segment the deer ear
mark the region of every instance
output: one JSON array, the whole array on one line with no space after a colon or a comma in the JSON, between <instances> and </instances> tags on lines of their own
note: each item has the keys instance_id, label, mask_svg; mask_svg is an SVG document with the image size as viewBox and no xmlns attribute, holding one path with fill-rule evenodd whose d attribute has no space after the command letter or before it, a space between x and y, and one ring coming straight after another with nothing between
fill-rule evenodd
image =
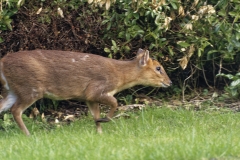
<instances>
[{"instance_id":1,"label":"deer ear","mask_svg":"<svg viewBox=\"0 0 240 160\"><path fill-rule=\"evenodd\" d=\"M142 53L145 52L143 49L139 48L137 52L137 56L138 55Z\"/></svg>"},{"instance_id":2,"label":"deer ear","mask_svg":"<svg viewBox=\"0 0 240 160\"><path fill-rule=\"evenodd\" d=\"M141 56L139 62L140 66L144 66L148 64L147 63L149 59L149 52L147 49Z\"/></svg>"}]
</instances>

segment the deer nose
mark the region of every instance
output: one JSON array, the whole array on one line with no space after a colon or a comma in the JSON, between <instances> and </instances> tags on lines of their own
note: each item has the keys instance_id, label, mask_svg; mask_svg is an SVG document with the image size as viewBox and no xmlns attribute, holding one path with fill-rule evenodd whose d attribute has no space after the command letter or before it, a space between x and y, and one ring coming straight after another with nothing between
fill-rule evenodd
<instances>
[{"instance_id":1,"label":"deer nose","mask_svg":"<svg viewBox=\"0 0 240 160\"><path fill-rule=\"evenodd\" d=\"M172 81L170 79L169 85L171 86L172 85Z\"/></svg>"}]
</instances>

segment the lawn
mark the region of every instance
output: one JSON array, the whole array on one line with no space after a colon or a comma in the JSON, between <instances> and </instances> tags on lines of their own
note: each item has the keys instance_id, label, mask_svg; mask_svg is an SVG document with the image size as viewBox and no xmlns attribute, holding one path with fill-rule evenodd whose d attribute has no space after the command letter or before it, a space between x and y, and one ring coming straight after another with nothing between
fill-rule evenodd
<instances>
[{"instance_id":1,"label":"lawn","mask_svg":"<svg viewBox=\"0 0 240 160\"><path fill-rule=\"evenodd\" d=\"M104 133L100 135L95 132L94 124L90 116L78 121L73 122L69 125L64 125L60 127L50 128L36 122L28 122L28 127L33 136L27 137L21 133L19 129L15 127L0 131L0 154L1 160L21 159L24 160L60 159L99 160L154 160L162 159L167 160L175 159L178 160L203 160L207 159L211 160L240 159L240 113L229 111L191 111L183 109L174 110L165 107L161 108L150 108L135 112L130 113L130 119L119 118L110 123L102 124Z\"/></svg>"}]
</instances>

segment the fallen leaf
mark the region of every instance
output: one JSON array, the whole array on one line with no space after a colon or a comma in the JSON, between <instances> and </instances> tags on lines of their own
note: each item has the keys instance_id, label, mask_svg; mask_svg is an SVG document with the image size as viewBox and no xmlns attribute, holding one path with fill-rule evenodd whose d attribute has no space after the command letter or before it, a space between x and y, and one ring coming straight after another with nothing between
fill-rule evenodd
<instances>
[{"instance_id":1,"label":"fallen leaf","mask_svg":"<svg viewBox=\"0 0 240 160\"><path fill-rule=\"evenodd\" d=\"M110 8L111 2L112 1L108 0L106 2L106 10L108 10Z\"/></svg>"},{"instance_id":2,"label":"fallen leaf","mask_svg":"<svg viewBox=\"0 0 240 160\"><path fill-rule=\"evenodd\" d=\"M42 6L41 8L39 8L37 12L36 13L36 14L40 14L42 10Z\"/></svg>"},{"instance_id":3,"label":"fallen leaf","mask_svg":"<svg viewBox=\"0 0 240 160\"><path fill-rule=\"evenodd\" d=\"M56 117L55 119L55 123L59 123L59 121Z\"/></svg>"},{"instance_id":4,"label":"fallen leaf","mask_svg":"<svg viewBox=\"0 0 240 160\"><path fill-rule=\"evenodd\" d=\"M31 112L29 116L29 118L36 118L39 114L40 113L38 109L35 107L34 107Z\"/></svg>"},{"instance_id":5,"label":"fallen leaf","mask_svg":"<svg viewBox=\"0 0 240 160\"><path fill-rule=\"evenodd\" d=\"M64 17L64 15L62 10L59 6L57 10L58 15L60 15L63 19Z\"/></svg>"},{"instance_id":6,"label":"fallen leaf","mask_svg":"<svg viewBox=\"0 0 240 160\"><path fill-rule=\"evenodd\" d=\"M117 115L112 118L118 118L122 117L126 118L130 118L130 115L129 115L125 113L121 113Z\"/></svg>"},{"instance_id":7,"label":"fallen leaf","mask_svg":"<svg viewBox=\"0 0 240 160\"><path fill-rule=\"evenodd\" d=\"M187 67L188 61L187 56L182 57L184 58L178 59L179 63L183 70Z\"/></svg>"},{"instance_id":8,"label":"fallen leaf","mask_svg":"<svg viewBox=\"0 0 240 160\"><path fill-rule=\"evenodd\" d=\"M43 122L46 122L46 119L44 113L42 113L41 118Z\"/></svg>"},{"instance_id":9,"label":"fallen leaf","mask_svg":"<svg viewBox=\"0 0 240 160\"><path fill-rule=\"evenodd\" d=\"M67 115L69 116L64 116L64 120L67 120L74 121L75 116L73 115Z\"/></svg>"}]
</instances>

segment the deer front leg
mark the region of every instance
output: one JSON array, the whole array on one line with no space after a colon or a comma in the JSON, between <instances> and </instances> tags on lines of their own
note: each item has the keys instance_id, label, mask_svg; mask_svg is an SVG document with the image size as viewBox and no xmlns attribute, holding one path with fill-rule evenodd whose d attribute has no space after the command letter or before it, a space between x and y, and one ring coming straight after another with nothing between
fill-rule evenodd
<instances>
[{"instance_id":1,"label":"deer front leg","mask_svg":"<svg viewBox=\"0 0 240 160\"><path fill-rule=\"evenodd\" d=\"M111 108L106 117L104 118L97 119L96 122L109 122L112 118L114 114L114 113L116 110L118 106L116 98L112 97L114 96L102 95L99 100L99 103L107 105L111 107Z\"/></svg>"},{"instance_id":2,"label":"deer front leg","mask_svg":"<svg viewBox=\"0 0 240 160\"><path fill-rule=\"evenodd\" d=\"M101 85L105 83L106 82L101 81L98 83L93 83L89 84L85 91L86 95L87 102L96 102L96 103L108 105L111 108L109 112L105 118L99 118L95 120L96 123L101 122L108 122L112 119L113 115L117 108L118 104L116 98L109 94L105 92L104 94L105 87Z\"/></svg>"}]
</instances>

